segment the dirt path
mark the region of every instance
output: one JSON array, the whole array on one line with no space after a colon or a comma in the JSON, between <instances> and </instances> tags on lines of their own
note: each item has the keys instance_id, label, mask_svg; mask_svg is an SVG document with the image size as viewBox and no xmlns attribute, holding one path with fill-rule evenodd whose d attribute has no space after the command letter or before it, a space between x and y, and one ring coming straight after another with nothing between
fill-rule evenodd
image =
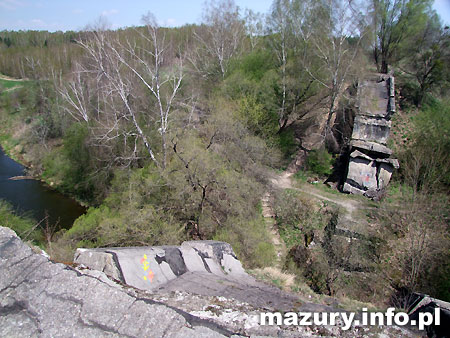
<instances>
[{"instance_id":1,"label":"dirt path","mask_svg":"<svg viewBox=\"0 0 450 338\"><path fill-rule=\"evenodd\" d=\"M273 209L273 198L269 192L266 192L263 197L261 201L262 201L262 211L265 221L268 230L271 235L272 243L274 245L276 256L276 262L275 267L281 270L282 266L282 262L283 258L286 252L286 248L285 244L280 235L277 228L275 218L275 213Z\"/></svg>"},{"instance_id":2,"label":"dirt path","mask_svg":"<svg viewBox=\"0 0 450 338\"><path fill-rule=\"evenodd\" d=\"M351 198L350 196L342 194L336 196L330 193L325 192L311 184L307 183L301 184L294 182L292 178L293 174L286 171L280 174L273 173L271 178L272 188L285 189L290 189L298 191L316 199L333 203L343 209L342 218L342 222L348 225L362 223L361 215L357 215L357 210L367 209L368 207L363 201ZM282 260L287 250L285 244L280 235L277 228L273 206L274 201L269 189L262 198L262 210L266 223L268 229L271 235L273 244L277 255L277 260L274 268L282 271Z\"/></svg>"},{"instance_id":3,"label":"dirt path","mask_svg":"<svg viewBox=\"0 0 450 338\"><path fill-rule=\"evenodd\" d=\"M23 85L18 83L20 83L28 80L24 79L18 79L12 78L8 76L1 74L0 75L0 80L9 81L16 83L18 84L14 86L3 90L3 92L11 92L22 87L23 87Z\"/></svg>"},{"instance_id":4,"label":"dirt path","mask_svg":"<svg viewBox=\"0 0 450 338\"><path fill-rule=\"evenodd\" d=\"M14 78L1 74L0 75L0 79L3 80L9 81L20 82L27 81L27 79L18 79Z\"/></svg>"},{"instance_id":5,"label":"dirt path","mask_svg":"<svg viewBox=\"0 0 450 338\"><path fill-rule=\"evenodd\" d=\"M3 91L6 92L10 92L20 88L23 88L21 87L23 86L20 85L16 86L9 88Z\"/></svg>"},{"instance_id":6,"label":"dirt path","mask_svg":"<svg viewBox=\"0 0 450 338\"><path fill-rule=\"evenodd\" d=\"M356 211L364 206L362 202L357 200L347 198L346 195L335 196L322 191L319 189L308 183L306 183L300 186L294 184L291 177L293 174L288 172L284 172L281 174L272 176L271 182L275 187L283 189L289 189L296 190L315 197L315 198L326 201L331 202L345 209L349 217L353 217L354 213Z\"/></svg>"}]
</instances>

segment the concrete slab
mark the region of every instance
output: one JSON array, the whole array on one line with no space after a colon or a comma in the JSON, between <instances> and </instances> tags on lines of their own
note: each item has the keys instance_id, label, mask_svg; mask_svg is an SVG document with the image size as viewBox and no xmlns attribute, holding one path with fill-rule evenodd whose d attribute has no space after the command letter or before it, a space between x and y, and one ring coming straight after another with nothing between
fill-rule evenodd
<instances>
[{"instance_id":1,"label":"concrete slab","mask_svg":"<svg viewBox=\"0 0 450 338\"><path fill-rule=\"evenodd\" d=\"M188 271L199 272L207 272L205 265L202 259L201 258L191 246L185 242L181 245L180 250L183 258Z\"/></svg>"},{"instance_id":2,"label":"concrete slab","mask_svg":"<svg viewBox=\"0 0 450 338\"><path fill-rule=\"evenodd\" d=\"M351 144L352 147L377 153L384 156L384 157L388 157L392 154L392 150L382 144L370 141L356 140L352 140L350 144Z\"/></svg>"},{"instance_id":3,"label":"concrete slab","mask_svg":"<svg viewBox=\"0 0 450 338\"><path fill-rule=\"evenodd\" d=\"M351 158L350 160L347 178L347 180L351 180L356 183L359 188L362 188L362 190L377 189L377 169L375 161L370 161L364 158L356 157L358 158Z\"/></svg>"},{"instance_id":4,"label":"concrete slab","mask_svg":"<svg viewBox=\"0 0 450 338\"><path fill-rule=\"evenodd\" d=\"M362 116L358 115L355 117L352 138L352 139L356 140L360 140L369 141L380 143L385 145L389 137L391 125L391 121L388 121L384 119Z\"/></svg>"},{"instance_id":5,"label":"concrete slab","mask_svg":"<svg viewBox=\"0 0 450 338\"><path fill-rule=\"evenodd\" d=\"M378 189L384 189L388 184L392 175L394 168L391 164L385 163L380 163L380 166L378 178Z\"/></svg>"},{"instance_id":6,"label":"concrete slab","mask_svg":"<svg viewBox=\"0 0 450 338\"><path fill-rule=\"evenodd\" d=\"M241 262L234 257L228 254L224 254L221 263L225 272L229 274L240 275L247 274L243 268Z\"/></svg>"},{"instance_id":7,"label":"concrete slab","mask_svg":"<svg viewBox=\"0 0 450 338\"><path fill-rule=\"evenodd\" d=\"M92 269L103 272L113 278L117 280L123 281L123 277L120 271L116 265L114 259L113 254L99 251L92 251L85 249L80 248L76 250L74 258L74 263L82 264L91 268Z\"/></svg>"}]
</instances>

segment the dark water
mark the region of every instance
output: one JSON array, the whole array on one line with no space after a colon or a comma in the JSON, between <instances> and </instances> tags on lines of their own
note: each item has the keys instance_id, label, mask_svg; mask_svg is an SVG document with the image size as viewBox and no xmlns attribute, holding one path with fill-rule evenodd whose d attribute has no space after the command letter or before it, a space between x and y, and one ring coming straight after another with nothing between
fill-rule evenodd
<instances>
[{"instance_id":1,"label":"dark water","mask_svg":"<svg viewBox=\"0 0 450 338\"><path fill-rule=\"evenodd\" d=\"M42 220L45 216L47 211L49 218L49 224L53 225L59 222L59 228L70 228L76 218L83 214L86 210L74 200L47 187L38 181L29 179L21 180L10 180L9 178L16 176L22 176L26 175L25 168L5 155L0 147L0 199L7 200L19 214L24 214L33 218L37 221Z\"/></svg>"}]
</instances>

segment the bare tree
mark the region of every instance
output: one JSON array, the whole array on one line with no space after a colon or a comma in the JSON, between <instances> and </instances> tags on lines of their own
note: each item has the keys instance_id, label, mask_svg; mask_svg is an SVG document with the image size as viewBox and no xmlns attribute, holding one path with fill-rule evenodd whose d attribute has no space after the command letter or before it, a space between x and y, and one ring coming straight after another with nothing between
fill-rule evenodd
<instances>
[{"instance_id":1,"label":"bare tree","mask_svg":"<svg viewBox=\"0 0 450 338\"><path fill-rule=\"evenodd\" d=\"M268 21L269 32L274 36L271 40L272 46L276 53L279 62L281 66L282 95L282 99L279 114L279 124L281 125L283 120L286 120L286 106L287 84L286 66L287 66L288 39L291 28L290 16L291 4L289 0L276 0L272 6L272 13Z\"/></svg>"},{"instance_id":2,"label":"bare tree","mask_svg":"<svg viewBox=\"0 0 450 338\"><path fill-rule=\"evenodd\" d=\"M166 140L169 124L169 115L173 107L175 98L180 88L183 77L183 57L178 57L171 70L162 71L168 46L165 40L165 35L161 31L153 14L150 12L143 16L142 20L146 26L148 34L140 34L143 39L148 42L147 48L138 48L127 41L127 48L125 48L137 65L135 66L125 60L115 48L114 51L121 62L129 68L139 79L145 86L157 101L157 108L160 119L160 127L158 130L161 135L162 147L162 167L165 168L167 159L167 140ZM163 89L167 89L165 95ZM142 66L141 70L138 65ZM136 128L138 129L137 121Z\"/></svg>"},{"instance_id":3,"label":"bare tree","mask_svg":"<svg viewBox=\"0 0 450 338\"><path fill-rule=\"evenodd\" d=\"M219 66L222 77L224 77L228 68L229 60L238 53L241 46L245 30L243 23L240 19L239 12L239 7L236 6L233 0L214 0L206 2L203 15L203 21L206 26L203 35L200 31L194 32L196 38L200 43L205 55L214 58Z\"/></svg>"},{"instance_id":4,"label":"bare tree","mask_svg":"<svg viewBox=\"0 0 450 338\"><path fill-rule=\"evenodd\" d=\"M331 134L331 122L340 96L343 92L358 53L360 44L364 35L364 28L363 21L366 10L355 1L347 0L323 0L316 2L304 3L302 11L304 15L297 17L295 25L297 34L303 39L308 50L305 54L304 63L306 70L313 79L325 87L328 93L327 121L323 135L324 139ZM311 60L320 64L319 68L312 68Z\"/></svg>"},{"instance_id":5,"label":"bare tree","mask_svg":"<svg viewBox=\"0 0 450 338\"><path fill-rule=\"evenodd\" d=\"M250 42L251 50L254 50L260 41L263 34L264 29L264 25L263 21L264 17L261 13L255 12L250 9L245 9L245 23L246 33L248 38Z\"/></svg>"},{"instance_id":6,"label":"bare tree","mask_svg":"<svg viewBox=\"0 0 450 338\"><path fill-rule=\"evenodd\" d=\"M135 140L130 158L136 158L138 150L137 145L137 138L142 141L151 159L157 166L166 167L167 155L167 136L170 121L169 116L174 106L176 97L179 92L183 76L183 58L179 57L172 60L170 65L165 64L168 53L168 45L163 31L157 24L154 16L150 13L142 17L145 24L145 31L136 30L141 40L125 38L125 43L105 30L99 29L90 33L88 39L79 39L78 44L84 48L88 56L88 60L83 64L79 64L75 70L72 80L60 90L61 96L68 102L70 114L78 121L82 120L86 122L95 121L95 133L100 141L107 142L121 137L127 147L130 138ZM158 132L161 136L161 164L154 152L155 145L147 135L147 131L151 126L152 121L159 124ZM144 98L139 96L139 81L154 99L155 104L149 108L149 116L143 115L138 102ZM83 76L90 78L90 87L96 91L98 106L93 108L88 102L92 99L87 99L82 81Z\"/></svg>"}]
</instances>

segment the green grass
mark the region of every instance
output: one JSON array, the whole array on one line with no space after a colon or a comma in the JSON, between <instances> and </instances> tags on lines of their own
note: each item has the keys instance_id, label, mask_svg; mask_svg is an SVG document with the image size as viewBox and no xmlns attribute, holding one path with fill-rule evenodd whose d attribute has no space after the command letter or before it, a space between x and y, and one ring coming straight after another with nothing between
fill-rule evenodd
<instances>
[{"instance_id":1,"label":"green grass","mask_svg":"<svg viewBox=\"0 0 450 338\"><path fill-rule=\"evenodd\" d=\"M2 222L2 226L8 227L15 231L19 237L21 237L24 241L27 240L31 241L35 244L42 246L43 245L43 241L41 229L37 226L35 221L29 217L25 216L20 216L15 213L11 205L5 201L0 199L0 221Z\"/></svg>"},{"instance_id":2,"label":"green grass","mask_svg":"<svg viewBox=\"0 0 450 338\"><path fill-rule=\"evenodd\" d=\"M24 81L8 80L0 78L0 87L2 87L8 89L18 86L22 86L24 83Z\"/></svg>"}]
</instances>

